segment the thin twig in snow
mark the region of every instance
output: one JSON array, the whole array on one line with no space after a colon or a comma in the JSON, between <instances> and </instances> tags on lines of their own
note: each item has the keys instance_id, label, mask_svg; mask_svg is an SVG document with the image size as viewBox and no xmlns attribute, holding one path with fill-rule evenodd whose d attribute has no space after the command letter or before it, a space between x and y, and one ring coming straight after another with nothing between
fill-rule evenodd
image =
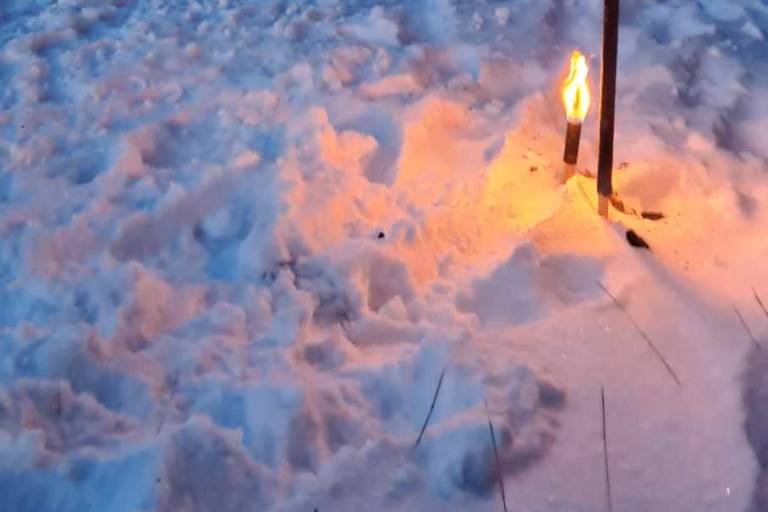
<instances>
[{"instance_id":1,"label":"thin twig in snow","mask_svg":"<svg viewBox=\"0 0 768 512\"><path fill-rule=\"evenodd\" d=\"M502 468L496 440L495 433L488 408L487 399L485 403L487 417L490 435L495 458L496 470L498 477L498 483L504 512L508 512Z\"/></svg>"},{"instance_id":2,"label":"thin twig in snow","mask_svg":"<svg viewBox=\"0 0 768 512\"><path fill-rule=\"evenodd\" d=\"M767 319L768 317L768 310L762 301L755 288L753 287L752 289L754 297L756 301L760 307Z\"/></svg>"},{"instance_id":3,"label":"thin twig in snow","mask_svg":"<svg viewBox=\"0 0 768 512\"><path fill-rule=\"evenodd\" d=\"M609 465L608 444L607 439L606 416L606 405L604 387L601 386L602 425L603 443L606 492L608 511L612 512L612 498Z\"/></svg>"},{"instance_id":4,"label":"thin twig in snow","mask_svg":"<svg viewBox=\"0 0 768 512\"><path fill-rule=\"evenodd\" d=\"M656 347L649 337L642 329L618 300L600 281L597 281L598 286L607 294L618 308L627 317L641 337L644 339L653 352L662 363L667 371L674 380L678 386L682 385L680 380L661 352Z\"/></svg>"},{"instance_id":5,"label":"thin twig in snow","mask_svg":"<svg viewBox=\"0 0 768 512\"><path fill-rule=\"evenodd\" d=\"M435 391L429 410L426 416L414 446L418 446L421 441L424 434L431 418L432 413L433 413L446 371L446 367L443 367Z\"/></svg>"},{"instance_id":6,"label":"thin twig in snow","mask_svg":"<svg viewBox=\"0 0 768 512\"><path fill-rule=\"evenodd\" d=\"M178 373L176 373L173 378L170 384L171 389L171 393L169 401L169 407L172 406L173 400L175 396L178 379ZM167 408L164 408L161 418L156 431L156 435L159 435L164 424L167 414Z\"/></svg>"},{"instance_id":7,"label":"thin twig in snow","mask_svg":"<svg viewBox=\"0 0 768 512\"><path fill-rule=\"evenodd\" d=\"M577 184L585 200L589 206L593 211L596 211L596 206L592 203L587 194L586 191L582 185L579 174L577 173L576 172L575 176Z\"/></svg>"},{"instance_id":8,"label":"thin twig in snow","mask_svg":"<svg viewBox=\"0 0 768 512\"><path fill-rule=\"evenodd\" d=\"M62 379L59 379L57 385L57 393L56 412L56 416L59 417L61 416L63 408L62 389Z\"/></svg>"},{"instance_id":9,"label":"thin twig in snow","mask_svg":"<svg viewBox=\"0 0 768 512\"><path fill-rule=\"evenodd\" d=\"M356 339L352 335L349 329L349 325L352 320L348 312L344 311L342 314L342 318L339 323L346 337L353 345L358 346L359 344Z\"/></svg>"},{"instance_id":10,"label":"thin twig in snow","mask_svg":"<svg viewBox=\"0 0 768 512\"><path fill-rule=\"evenodd\" d=\"M763 351L763 347L759 343L753 334L751 330L743 316L739 310L736 305L732 305L733 309L739 320L741 324L747 333L755 347Z\"/></svg>"}]
</instances>

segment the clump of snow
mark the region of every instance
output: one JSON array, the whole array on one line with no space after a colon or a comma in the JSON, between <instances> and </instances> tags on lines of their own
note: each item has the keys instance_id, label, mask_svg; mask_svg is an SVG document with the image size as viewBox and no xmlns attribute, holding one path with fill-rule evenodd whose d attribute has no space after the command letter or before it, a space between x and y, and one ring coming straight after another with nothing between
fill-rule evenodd
<instances>
[{"instance_id":1,"label":"clump of snow","mask_svg":"<svg viewBox=\"0 0 768 512\"><path fill-rule=\"evenodd\" d=\"M699 2L707 14L713 18L720 21L732 21L740 18L745 14L744 7L741 6L733 2L722 2L715 0L699 0Z\"/></svg>"},{"instance_id":2,"label":"clump of snow","mask_svg":"<svg viewBox=\"0 0 768 512\"><path fill-rule=\"evenodd\" d=\"M103 407L91 394L74 394L69 381L50 382L29 380L23 380L3 394L0 412L0 424L5 432L11 435L18 435L25 430L35 431L39 434L40 448L38 464L49 465L59 456L75 451L86 449L105 449L118 446L122 438L136 433L138 426L136 421L111 412Z\"/></svg>"},{"instance_id":3,"label":"clump of snow","mask_svg":"<svg viewBox=\"0 0 768 512\"><path fill-rule=\"evenodd\" d=\"M254 462L242 449L240 436L231 432L217 427L206 419L194 418L177 431L169 435L164 447L165 465L157 480L155 509L162 511L183 510L208 510L215 509L230 512L251 508L266 509L275 501L275 477L262 466Z\"/></svg>"},{"instance_id":4,"label":"clump of snow","mask_svg":"<svg viewBox=\"0 0 768 512\"><path fill-rule=\"evenodd\" d=\"M518 367L511 367L502 373L490 375L486 384L496 385L485 403L480 400L480 393L475 392L473 409L457 418L445 421L445 426L437 427L434 435L426 439L415 456L426 466L425 470L432 480L438 494L450 500L458 498L457 491L486 496L496 489L500 469L503 475L510 475L523 470L546 453L555 437L552 426L545 421L547 408L560 407L564 398L560 396L551 402L541 399L546 393L546 385L540 385L528 370ZM462 373L454 371L447 378L445 391L452 401L465 399L459 389L471 397L473 386L469 383L461 383ZM500 459L498 468L493 449L493 442L490 436L489 421L493 423Z\"/></svg>"},{"instance_id":5,"label":"clump of snow","mask_svg":"<svg viewBox=\"0 0 768 512\"><path fill-rule=\"evenodd\" d=\"M394 46L398 45L398 36L399 28L397 24L391 20L387 18L385 11L381 6L375 6L360 23L351 23L340 28L342 34L349 35L355 38L368 43L379 44Z\"/></svg>"},{"instance_id":6,"label":"clump of snow","mask_svg":"<svg viewBox=\"0 0 768 512\"><path fill-rule=\"evenodd\" d=\"M760 40L764 39L764 35L760 28L751 22L747 20L742 27L742 31L746 34L755 39Z\"/></svg>"},{"instance_id":7,"label":"clump of snow","mask_svg":"<svg viewBox=\"0 0 768 512\"><path fill-rule=\"evenodd\" d=\"M502 27L506 26L509 20L510 12L509 8L505 7L498 7L494 10L494 14L497 24Z\"/></svg>"}]
</instances>

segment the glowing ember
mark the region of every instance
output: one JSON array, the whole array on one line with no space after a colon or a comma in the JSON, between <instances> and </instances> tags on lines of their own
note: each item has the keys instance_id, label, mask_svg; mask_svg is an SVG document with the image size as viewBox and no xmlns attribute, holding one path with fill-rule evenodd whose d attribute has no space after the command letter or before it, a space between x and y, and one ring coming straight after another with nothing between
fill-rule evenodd
<instances>
[{"instance_id":1,"label":"glowing ember","mask_svg":"<svg viewBox=\"0 0 768 512\"><path fill-rule=\"evenodd\" d=\"M585 56L577 50L571 54L570 70L563 88L563 98L566 109L568 121L579 123L583 121L588 111L591 99L587 81L588 69Z\"/></svg>"}]
</instances>

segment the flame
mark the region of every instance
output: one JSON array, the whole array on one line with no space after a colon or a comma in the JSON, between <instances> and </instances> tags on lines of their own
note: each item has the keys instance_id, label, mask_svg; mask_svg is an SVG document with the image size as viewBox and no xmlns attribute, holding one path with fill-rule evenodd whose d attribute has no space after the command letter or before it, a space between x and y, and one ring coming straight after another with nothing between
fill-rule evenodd
<instances>
[{"instance_id":1,"label":"flame","mask_svg":"<svg viewBox=\"0 0 768 512\"><path fill-rule=\"evenodd\" d=\"M576 49L571 56L569 73L564 85L562 94L567 114L568 121L582 122L587 114L589 107L591 98L587 81L588 67L585 56Z\"/></svg>"}]
</instances>

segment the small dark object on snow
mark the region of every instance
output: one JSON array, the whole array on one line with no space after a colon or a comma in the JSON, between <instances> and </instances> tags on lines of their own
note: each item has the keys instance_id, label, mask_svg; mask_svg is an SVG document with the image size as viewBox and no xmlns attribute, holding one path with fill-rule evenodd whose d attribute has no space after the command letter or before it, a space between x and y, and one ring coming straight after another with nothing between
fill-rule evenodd
<instances>
[{"instance_id":1,"label":"small dark object on snow","mask_svg":"<svg viewBox=\"0 0 768 512\"><path fill-rule=\"evenodd\" d=\"M382 239L386 237L385 233L380 231L379 233L378 231L378 236L377 234L378 239Z\"/></svg>"},{"instance_id":2,"label":"small dark object on snow","mask_svg":"<svg viewBox=\"0 0 768 512\"><path fill-rule=\"evenodd\" d=\"M641 215L644 219L656 221L665 218L664 214L660 212L646 211L642 211Z\"/></svg>"},{"instance_id":3,"label":"small dark object on snow","mask_svg":"<svg viewBox=\"0 0 768 512\"><path fill-rule=\"evenodd\" d=\"M642 248L650 250L650 247L646 241L638 235L635 231L630 229L626 233L626 238L629 244L634 247Z\"/></svg>"},{"instance_id":4,"label":"small dark object on snow","mask_svg":"<svg viewBox=\"0 0 768 512\"><path fill-rule=\"evenodd\" d=\"M627 208L623 202L616 193L612 193L608 199L613 207L617 210L625 214L629 214L633 213L633 210Z\"/></svg>"},{"instance_id":5,"label":"small dark object on snow","mask_svg":"<svg viewBox=\"0 0 768 512\"><path fill-rule=\"evenodd\" d=\"M553 409L560 409L565 405L566 397L565 392L546 381L539 381L539 402L543 407Z\"/></svg>"}]
</instances>

